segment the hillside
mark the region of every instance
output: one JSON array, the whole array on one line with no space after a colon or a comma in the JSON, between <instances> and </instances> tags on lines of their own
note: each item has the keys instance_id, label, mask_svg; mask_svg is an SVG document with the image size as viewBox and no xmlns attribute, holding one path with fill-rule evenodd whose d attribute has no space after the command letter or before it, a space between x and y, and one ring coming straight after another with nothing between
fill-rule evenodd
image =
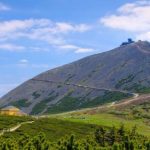
<instances>
[{"instance_id":1,"label":"hillside","mask_svg":"<svg viewBox=\"0 0 150 150\"><path fill-rule=\"evenodd\" d=\"M34 121L27 123L24 117L19 117L11 118L11 122L9 122L9 127L14 127L15 121L18 126L18 120L24 121L20 127L15 130L11 132L10 131L6 132L0 137L1 141L0 147L7 145L15 146L15 150L17 146L22 147L31 146L36 147L38 142L38 146L44 146L49 145L51 149L58 149L58 145L62 150L62 146L67 147L66 143L70 142L73 134L75 138L71 143L79 146L77 149L81 148L87 150L86 146L90 146L91 149L95 148L100 149L110 149L116 145L120 146L131 145L136 149L142 149L149 150L150 146L150 117L149 113L150 109L150 95L144 95L143 100L139 102L137 98L133 98L134 103L131 103L125 107L120 109L120 107L113 107L118 104L110 105L104 109L101 107L91 108L70 112L53 115L46 116L42 116L31 118L27 118ZM102 131L104 131L104 141L105 145L101 145L101 140L97 141L96 139L102 139L102 136L97 135L102 135ZM8 117L4 116L0 116L0 120L3 119L3 123L7 121ZM124 101L120 101L122 102L118 103L124 105ZM123 133L121 138L119 132ZM65 129L67 125L67 130ZM111 142L113 139L113 143Z\"/></svg>"},{"instance_id":2,"label":"hillside","mask_svg":"<svg viewBox=\"0 0 150 150\"><path fill-rule=\"evenodd\" d=\"M150 94L145 94L130 99L119 101L121 102L107 104L99 107L84 109L76 111L69 112L58 114L45 116L31 117L18 117L0 116L0 119L2 124L0 132L4 129L6 130L5 124L9 124L8 129L3 135L0 135L1 145L0 143L0 148L7 145L17 148L17 146L22 147L30 146L36 147L35 141L37 140L38 146L44 146L49 145L51 149L58 149L58 145L62 150L62 146L68 146L64 143L71 141L72 134L76 138L73 140L79 147L76 149L80 149L79 146L83 149L88 149L83 146L88 145L91 149L95 148L100 149L111 149L111 147L115 147L116 144L122 146L126 145L127 143L132 145L136 149L142 148L146 150L149 150L150 146L150 112ZM100 145L102 144L98 141L94 139L99 138L100 140L103 136L96 136L101 135L101 131L104 131L105 140L105 145ZM15 130L11 131L10 129L15 127L18 126ZM123 138L121 138L119 132L120 131L125 134L121 134ZM111 139L115 139L113 143L111 143ZM67 125L67 130L65 129ZM125 140L119 140L123 139Z\"/></svg>"},{"instance_id":3,"label":"hillside","mask_svg":"<svg viewBox=\"0 0 150 150\"><path fill-rule=\"evenodd\" d=\"M149 137L142 135L137 132L137 127L133 126L129 131L129 126L125 126L121 123L119 126L115 126L107 127L105 126L80 122L76 122L51 118L42 118L30 124L24 124L18 129L12 132L5 133L4 135L0 136L1 141L0 146L1 149L6 149L6 147L10 147L8 149L16 150L23 149L36 149L50 150L48 149L58 150L67 149L65 150L73 149L80 150L95 149L99 150L102 149L108 149L112 150L117 149L124 149L126 150L130 148L127 147L131 147L130 149L140 149L149 150L150 144ZM65 129L67 125L67 130ZM145 131L145 129L142 130Z\"/></svg>"},{"instance_id":4,"label":"hillside","mask_svg":"<svg viewBox=\"0 0 150 150\"><path fill-rule=\"evenodd\" d=\"M139 41L127 45L121 46L110 51L90 56L66 65L50 70L39 75L29 80L7 94L1 98L0 103L0 107L7 105L13 105L17 106L22 109L26 112L32 114L56 113L61 112L88 107L92 107L100 105L106 103L120 100L128 97L134 95L131 93L149 93L150 91L150 42Z\"/></svg>"},{"instance_id":5,"label":"hillside","mask_svg":"<svg viewBox=\"0 0 150 150\"><path fill-rule=\"evenodd\" d=\"M143 135L150 137L150 94L145 94L147 95L143 95L136 98L129 99L125 101L121 101L118 103L114 103L112 106L112 103L102 106L93 108L89 108L76 111L69 112L55 115L52 115L52 117L56 117L63 120L79 123L85 123L90 124L90 123L98 125L107 127L111 127L114 126L119 127L120 123L122 123L129 129L136 125L137 129L137 132Z\"/></svg>"}]
</instances>

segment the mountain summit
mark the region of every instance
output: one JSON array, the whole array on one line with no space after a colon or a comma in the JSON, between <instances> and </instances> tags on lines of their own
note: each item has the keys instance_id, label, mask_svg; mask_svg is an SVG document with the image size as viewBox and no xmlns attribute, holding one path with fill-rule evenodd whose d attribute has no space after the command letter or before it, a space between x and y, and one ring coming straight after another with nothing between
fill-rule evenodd
<instances>
[{"instance_id":1,"label":"mountain summit","mask_svg":"<svg viewBox=\"0 0 150 150\"><path fill-rule=\"evenodd\" d=\"M54 113L77 109L87 107L91 107L99 105L108 102L116 101L129 96L134 92L139 92L141 93L150 91L150 43L145 41L139 41L121 45L121 46L110 51L105 52L86 57L80 60L74 62L45 72L29 80L16 88L1 98L0 102L0 106L13 105L21 108L25 112L32 114Z\"/></svg>"}]
</instances>

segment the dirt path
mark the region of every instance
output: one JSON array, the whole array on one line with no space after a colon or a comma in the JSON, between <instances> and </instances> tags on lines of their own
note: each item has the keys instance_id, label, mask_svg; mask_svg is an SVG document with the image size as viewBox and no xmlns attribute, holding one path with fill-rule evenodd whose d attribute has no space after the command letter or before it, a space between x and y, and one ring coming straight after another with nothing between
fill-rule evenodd
<instances>
[{"instance_id":1,"label":"dirt path","mask_svg":"<svg viewBox=\"0 0 150 150\"><path fill-rule=\"evenodd\" d=\"M147 94L143 95L136 95L132 98L130 99L126 99L117 103L114 104L113 107L124 107L131 104L140 104L141 103L150 101L150 94Z\"/></svg>"},{"instance_id":2,"label":"dirt path","mask_svg":"<svg viewBox=\"0 0 150 150\"><path fill-rule=\"evenodd\" d=\"M33 81L43 82L50 83L62 84L67 85L78 86L76 87L86 88L98 90L104 90L114 92L119 92L127 94L130 94L134 96L138 96L138 94L137 93L133 93L128 91L122 90L112 89L103 87L101 88L91 86L79 84L72 83L66 82L56 81L48 80L34 79L30 79Z\"/></svg>"},{"instance_id":3,"label":"dirt path","mask_svg":"<svg viewBox=\"0 0 150 150\"><path fill-rule=\"evenodd\" d=\"M63 82L48 80L32 79L30 80L36 81L50 83L62 84L75 86L79 87L92 89L99 90L105 90L113 92L121 92L126 94L130 94L134 96L133 97L128 99L125 99L121 101L117 102L112 102L112 103L101 106L99 106L92 109L102 109L114 107L122 107L132 104L140 103L144 101L150 101L150 94L140 95L137 93L133 93L129 91L120 90L107 88L99 88L91 86L85 85L77 84L66 82L67 83ZM79 111L83 111L90 110L90 108L86 108L81 110L76 110L68 112L67 113L71 113ZM65 113L61 113L64 114L65 114Z\"/></svg>"},{"instance_id":4,"label":"dirt path","mask_svg":"<svg viewBox=\"0 0 150 150\"><path fill-rule=\"evenodd\" d=\"M57 116L63 115L70 114L78 112L84 112L94 110L100 110L114 108L123 108L132 104L141 104L141 103L150 101L150 94L140 95L136 93L135 94L133 98L126 99L118 102L117 101L115 102L110 103L105 105L99 106L92 108L84 108L79 110L69 111L71 112L66 112L58 114L53 115L55 116L59 115ZM42 115L44 116L40 116L43 117L49 117L46 115ZM53 116L52 114L51 116Z\"/></svg>"},{"instance_id":5,"label":"dirt path","mask_svg":"<svg viewBox=\"0 0 150 150\"><path fill-rule=\"evenodd\" d=\"M15 131L23 125L26 124L30 124L34 122L35 121L26 121L28 122L23 122L15 126L8 129L4 129L0 132L0 136L4 135L4 133L10 132L14 132Z\"/></svg>"}]
</instances>

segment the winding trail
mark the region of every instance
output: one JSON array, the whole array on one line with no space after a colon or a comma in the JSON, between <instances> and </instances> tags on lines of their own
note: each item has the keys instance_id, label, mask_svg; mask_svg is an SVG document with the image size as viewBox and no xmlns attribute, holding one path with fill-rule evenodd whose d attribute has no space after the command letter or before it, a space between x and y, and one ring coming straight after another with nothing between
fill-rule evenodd
<instances>
[{"instance_id":1,"label":"winding trail","mask_svg":"<svg viewBox=\"0 0 150 150\"><path fill-rule=\"evenodd\" d=\"M104 90L114 92L120 92L126 94L130 94L134 96L132 97L138 97L138 93L133 93L128 91L122 90L113 89L102 87L100 88L92 86L85 85L72 83L68 82L64 82L58 81L49 80L35 79L30 79L33 81L43 82L50 83L60 84L69 85L75 86L88 89L100 90Z\"/></svg>"},{"instance_id":2,"label":"winding trail","mask_svg":"<svg viewBox=\"0 0 150 150\"><path fill-rule=\"evenodd\" d=\"M132 98L125 99L118 102L113 102L109 104L101 106L94 107L93 109L103 109L108 108L106 109L113 107L123 107L127 105L129 105L133 103L138 103L136 102L140 103L140 101L145 100L147 100L147 98L149 102L150 98L150 94L144 95L140 95L137 93L133 93L129 91L121 90L106 88L101 87L103 88L101 88L85 85L78 84L66 82L56 81L50 80L34 79L30 79L33 81L43 82L50 83L60 84L69 85L75 86L88 89L103 90L114 92L121 92L127 94L129 94L133 96ZM84 109L69 111L71 112L65 112L67 113L71 113L79 111L91 110L91 108L84 108ZM46 117L46 115L42 115L44 116L40 116L42 117ZM66 113L61 113L64 114Z\"/></svg>"},{"instance_id":3,"label":"winding trail","mask_svg":"<svg viewBox=\"0 0 150 150\"><path fill-rule=\"evenodd\" d=\"M8 129L4 129L1 131L0 132L0 136L4 135L4 133L13 132L15 131L23 125L26 124L30 124L34 122L35 121L26 121L28 122L23 122L15 126Z\"/></svg>"},{"instance_id":4,"label":"winding trail","mask_svg":"<svg viewBox=\"0 0 150 150\"><path fill-rule=\"evenodd\" d=\"M135 96L132 98L124 100L119 102L112 106L119 107L124 107L131 104L135 104L139 103L139 104L143 102L147 102L150 101L150 94L147 94L143 95L139 95Z\"/></svg>"}]
</instances>

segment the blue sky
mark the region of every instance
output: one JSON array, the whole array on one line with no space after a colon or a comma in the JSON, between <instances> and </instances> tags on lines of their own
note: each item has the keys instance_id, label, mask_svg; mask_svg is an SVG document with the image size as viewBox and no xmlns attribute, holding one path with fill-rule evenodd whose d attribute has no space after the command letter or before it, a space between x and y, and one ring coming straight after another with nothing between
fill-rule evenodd
<instances>
[{"instance_id":1,"label":"blue sky","mask_svg":"<svg viewBox=\"0 0 150 150\"><path fill-rule=\"evenodd\" d=\"M0 78L0 96L4 95L11 89L12 89L21 83L46 70L65 64L92 54L98 53L109 50L120 45L120 43L124 41L129 37L131 37L136 40L140 39L143 40L150 40L150 4L149 0L104 0L42 0L0 0Z\"/></svg>"}]
</instances>

